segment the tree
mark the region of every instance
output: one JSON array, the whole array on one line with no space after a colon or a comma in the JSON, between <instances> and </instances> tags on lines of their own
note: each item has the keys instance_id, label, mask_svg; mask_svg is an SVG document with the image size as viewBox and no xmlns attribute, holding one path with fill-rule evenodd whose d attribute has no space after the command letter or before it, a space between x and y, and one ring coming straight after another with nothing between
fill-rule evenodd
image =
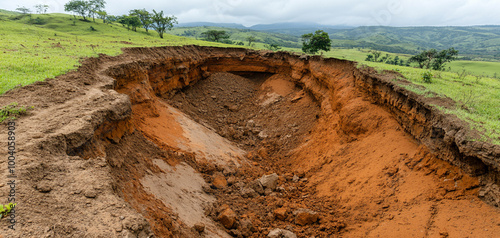
<instances>
[{"instance_id":1,"label":"tree","mask_svg":"<svg viewBox=\"0 0 500 238\"><path fill-rule=\"evenodd\" d=\"M108 16L106 11L97 11L96 14L97 14L99 19L103 20L103 23L106 23L106 20Z\"/></svg>"},{"instance_id":2,"label":"tree","mask_svg":"<svg viewBox=\"0 0 500 238\"><path fill-rule=\"evenodd\" d=\"M88 2L81 0L72 0L70 1L64 5L65 7L65 11L69 12L73 12L83 17L83 20L86 20L86 17L88 14L90 7L88 3Z\"/></svg>"},{"instance_id":3,"label":"tree","mask_svg":"<svg viewBox=\"0 0 500 238\"><path fill-rule=\"evenodd\" d=\"M40 4L36 4L38 5L35 5L35 7L37 14L39 14L46 13L49 7L49 5Z\"/></svg>"},{"instance_id":4,"label":"tree","mask_svg":"<svg viewBox=\"0 0 500 238\"><path fill-rule=\"evenodd\" d=\"M230 38L230 36L226 31L222 30L210 30L202 33L201 34L206 40L214 42L222 42L220 41L226 40Z\"/></svg>"},{"instance_id":5,"label":"tree","mask_svg":"<svg viewBox=\"0 0 500 238\"><path fill-rule=\"evenodd\" d=\"M136 29L142 25L140 20L139 17L135 16L129 16L127 17L128 21L128 25L132 28L133 31L137 31Z\"/></svg>"},{"instance_id":6,"label":"tree","mask_svg":"<svg viewBox=\"0 0 500 238\"><path fill-rule=\"evenodd\" d=\"M254 36L250 36L245 39L248 41L248 46L251 46L254 41L255 43L256 39Z\"/></svg>"},{"instance_id":7,"label":"tree","mask_svg":"<svg viewBox=\"0 0 500 238\"><path fill-rule=\"evenodd\" d=\"M435 70L443 70L446 68L444 67L446 63L456 59L456 57L454 56L458 55L458 50L456 50L452 47L453 48L448 48L450 49L440 51L437 55L436 58L432 64L432 68Z\"/></svg>"},{"instance_id":8,"label":"tree","mask_svg":"<svg viewBox=\"0 0 500 238\"><path fill-rule=\"evenodd\" d=\"M321 30L317 30L314 34L312 33L302 35L302 39L303 43L302 51L306 53L314 54L321 50L328 51L330 50L331 46L331 41L329 37L328 33L325 32Z\"/></svg>"},{"instance_id":9,"label":"tree","mask_svg":"<svg viewBox=\"0 0 500 238\"><path fill-rule=\"evenodd\" d=\"M133 10L129 11L130 15L136 16L139 18L143 28L148 32L148 30L152 25L151 15L147 10L143 9L135 9Z\"/></svg>"},{"instance_id":10,"label":"tree","mask_svg":"<svg viewBox=\"0 0 500 238\"><path fill-rule=\"evenodd\" d=\"M163 39L163 34L164 34L166 30L170 30L173 28L173 24L177 24L177 18L174 16L168 17L170 16L163 16L163 11L160 11L159 13L154 10L153 9L153 14L151 19L152 21L152 28L154 28L158 33L161 39L162 37Z\"/></svg>"},{"instance_id":11,"label":"tree","mask_svg":"<svg viewBox=\"0 0 500 238\"><path fill-rule=\"evenodd\" d=\"M89 7L88 15L89 17L92 16L94 23L95 21L95 15L98 15L98 12L103 11L105 7L106 2L103 0L91 0L87 2L87 3Z\"/></svg>"},{"instance_id":12,"label":"tree","mask_svg":"<svg viewBox=\"0 0 500 238\"><path fill-rule=\"evenodd\" d=\"M118 22L127 27L128 30L132 29L132 30L136 31L136 28L141 26L141 23L138 17L137 16L127 15L122 15L118 20Z\"/></svg>"},{"instance_id":13,"label":"tree","mask_svg":"<svg viewBox=\"0 0 500 238\"><path fill-rule=\"evenodd\" d=\"M448 48L450 49L439 51L439 52L435 49L426 50L417 55L411 57L408 61L410 62L414 62L418 63L418 68L424 68L438 70L443 70L446 63L455 60L455 56L458 55L458 51L453 48Z\"/></svg>"},{"instance_id":14,"label":"tree","mask_svg":"<svg viewBox=\"0 0 500 238\"><path fill-rule=\"evenodd\" d=\"M281 49L281 47L277 44L266 44L265 47L266 48L270 50L275 51Z\"/></svg>"},{"instance_id":15,"label":"tree","mask_svg":"<svg viewBox=\"0 0 500 238\"><path fill-rule=\"evenodd\" d=\"M16 11L18 11L25 15L31 13L31 10L30 9L23 6L24 7L20 7L16 8Z\"/></svg>"}]
</instances>

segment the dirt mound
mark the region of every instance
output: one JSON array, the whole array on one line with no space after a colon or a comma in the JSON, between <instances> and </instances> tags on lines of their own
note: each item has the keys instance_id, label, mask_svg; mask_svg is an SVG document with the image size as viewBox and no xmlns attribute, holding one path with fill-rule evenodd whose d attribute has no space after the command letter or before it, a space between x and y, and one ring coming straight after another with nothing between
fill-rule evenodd
<instances>
[{"instance_id":1,"label":"dirt mound","mask_svg":"<svg viewBox=\"0 0 500 238\"><path fill-rule=\"evenodd\" d=\"M471 133L466 125L454 117L443 115L433 109L421 98L397 86L390 75L378 75L357 69L354 62L249 50L188 46L178 47L127 49L122 56L88 59L79 70L60 77L11 91L0 97L0 106L14 102L36 106L30 115L16 122L17 145L16 230L8 229L9 219L0 220L1 232L7 237L267 237L408 237L493 237L500 232L499 210L495 206L500 205L498 146L466 140ZM10 191L8 186L0 185L0 196L7 197ZM0 170L0 176L6 179L8 171ZM7 168L7 161L0 161L0 166ZM7 154L7 148L0 148L2 154ZM7 135L6 127L0 133ZM453 105L444 100L443 105Z\"/></svg>"}]
</instances>

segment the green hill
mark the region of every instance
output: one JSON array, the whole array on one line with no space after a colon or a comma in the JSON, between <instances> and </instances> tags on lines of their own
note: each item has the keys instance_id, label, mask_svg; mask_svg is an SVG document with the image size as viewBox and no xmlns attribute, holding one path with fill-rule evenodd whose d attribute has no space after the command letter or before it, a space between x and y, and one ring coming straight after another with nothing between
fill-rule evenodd
<instances>
[{"instance_id":1,"label":"green hill","mask_svg":"<svg viewBox=\"0 0 500 238\"><path fill-rule=\"evenodd\" d=\"M210 26L199 26L197 27L177 27L172 30L171 33L172 34L180 36L192 37L198 39L202 39L201 34L206 31L211 30L223 30L227 32L231 35L230 40L234 42L242 42L246 45L248 45L247 38L251 36L256 38L256 47L263 47L264 44L277 44L283 47L296 48L301 48L300 38L296 36L277 33L273 33L257 31L248 29L242 29L222 27Z\"/></svg>"},{"instance_id":2,"label":"green hill","mask_svg":"<svg viewBox=\"0 0 500 238\"><path fill-rule=\"evenodd\" d=\"M353 29L342 30L330 35L333 41L333 47L355 47L368 48L396 53L401 53L414 54L422 50L434 48L439 50L453 47L459 51L461 55L467 56L468 59L477 59L500 60L500 26L472 26L468 27L360 27Z\"/></svg>"},{"instance_id":3,"label":"green hill","mask_svg":"<svg viewBox=\"0 0 500 238\"><path fill-rule=\"evenodd\" d=\"M48 78L52 78L65 73L77 67L81 58L88 57L95 57L99 54L116 55L122 53L121 48L126 47L161 46L189 44L223 46L227 45L165 34L164 39L160 39L156 31L145 32L144 28L136 31L130 31L118 24L103 24L100 19L95 22L86 22L65 14L32 14L31 21L28 16L23 16L19 14L10 14L4 11L0 17L0 94L18 85L25 85Z\"/></svg>"}]
</instances>

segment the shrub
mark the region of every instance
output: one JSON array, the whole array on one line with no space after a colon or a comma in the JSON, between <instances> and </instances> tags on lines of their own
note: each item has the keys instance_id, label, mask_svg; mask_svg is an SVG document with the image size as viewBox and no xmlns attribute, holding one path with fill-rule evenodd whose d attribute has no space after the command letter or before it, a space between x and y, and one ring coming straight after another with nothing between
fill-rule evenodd
<instances>
[{"instance_id":1,"label":"shrub","mask_svg":"<svg viewBox=\"0 0 500 238\"><path fill-rule=\"evenodd\" d=\"M422 75L422 79L424 83L432 83L432 80L431 82L433 75L431 71L426 71L428 72L424 72Z\"/></svg>"}]
</instances>

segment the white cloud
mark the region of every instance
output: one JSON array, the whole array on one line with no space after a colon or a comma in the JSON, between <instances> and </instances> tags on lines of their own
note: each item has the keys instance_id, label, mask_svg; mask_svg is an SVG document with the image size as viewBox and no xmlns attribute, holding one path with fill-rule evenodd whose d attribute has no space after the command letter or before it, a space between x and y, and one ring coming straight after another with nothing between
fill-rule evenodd
<instances>
[{"instance_id":1,"label":"white cloud","mask_svg":"<svg viewBox=\"0 0 500 238\"><path fill-rule=\"evenodd\" d=\"M116 15L126 14L130 9L141 8L163 10L166 14L177 16L180 22L204 21L234 23L240 23L248 26L254 24L298 21L309 22L316 22L325 24L366 25L382 25L401 26L430 25L434 26L445 25L461 25L500 24L500 19L497 12L500 8L500 1L494 0L421 0L417 1L411 0L354 0L350 1L298 0L187 0L180 1L166 0L147 0L137 1L107 0L107 12ZM50 12L63 12L65 3L70 0L0 0L0 8L12 10L19 6L32 7L40 3L50 5Z\"/></svg>"}]
</instances>

